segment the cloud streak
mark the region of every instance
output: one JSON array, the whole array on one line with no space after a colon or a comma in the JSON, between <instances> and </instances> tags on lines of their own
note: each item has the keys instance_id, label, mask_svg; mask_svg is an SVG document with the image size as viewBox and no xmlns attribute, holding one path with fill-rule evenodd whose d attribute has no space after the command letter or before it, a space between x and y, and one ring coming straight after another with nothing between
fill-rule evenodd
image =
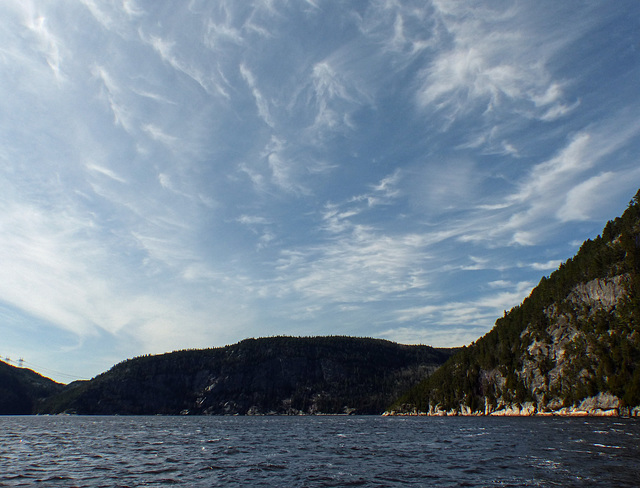
<instances>
[{"instance_id":1,"label":"cloud streak","mask_svg":"<svg viewBox=\"0 0 640 488\"><path fill-rule=\"evenodd\" d=\"M249 336L347 334L444 345L463 345L487 331L502 312L520 302L536 282L575 252L581 240L598 234L607 220L621 213L640 182L637 83L640 67L634 49L636 3L582 6L547 2L498 6L489 3L388 1L337 3L325 1L189 2L171 7L140 1L22 2L11 0L0 4L0 262L6 274L0 286L0 313L9 318L2 331L8 353L19 357L23 346L90 376L129 356L180 348L223 345Z\"/></svg>"}]
</instances>

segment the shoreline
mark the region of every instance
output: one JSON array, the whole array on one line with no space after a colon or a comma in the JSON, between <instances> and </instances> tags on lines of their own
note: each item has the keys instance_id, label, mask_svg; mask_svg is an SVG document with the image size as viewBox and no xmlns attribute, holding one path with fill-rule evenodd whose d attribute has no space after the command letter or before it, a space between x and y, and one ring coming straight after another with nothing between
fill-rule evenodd
<instances>
[{"instance_id":1,"label":"shoreline","mask_svg":"<svg viewBox=\"0 0 640 488\"><path fill-rule=\"evenodd\" d=\"M600 409L590 411L567 408L550 411L529 411L517 409L504 409L492 411L487 413L478 411L473 411L463 412L455 410L446 411L442 410L435 410L431 412L415 411L409 412L387 411L382 414L382 416L419 416L442 417L583 417L604 417L627 418L640 418L640 407L618 409L618 408L604 410Z\"/></svg>"}]
</instances>

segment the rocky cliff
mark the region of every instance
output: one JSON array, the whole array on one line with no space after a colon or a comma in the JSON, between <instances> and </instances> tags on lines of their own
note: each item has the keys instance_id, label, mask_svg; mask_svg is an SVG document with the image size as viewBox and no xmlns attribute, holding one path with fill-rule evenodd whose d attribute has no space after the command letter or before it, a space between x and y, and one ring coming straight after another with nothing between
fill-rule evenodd
<instances>
[{"instance_id":1,"label":"rocky cliff","mask_svg":"<svg viewBox=\"0 0 640 488\"><path fill-rule=\"evenodd\" d=\"M440 369L396 402L389 413L421 413L435 415L521 415L542 414L571 415L639 415L640 408L640 190L623 215L607 224L601 236L585 242L576 256L564 263L548 278L544 277L523 303L498 319L493 330L454 356Z\"/></svg>"},{"instance_id":2,"label":"rocky cliff","mask_svg":"<svg viewBox=\"0 0 640 488\"><path fill-rule=\"evenodd\" d=\"M41 408L41 412L52 413L66 412L84 414L209 414L213 415L304 414L342 414L346 413L379 414L400 394L442 364L454 351L449 349L436 349L426 346L406 346L383 340L345 337L321 337L309 338L276 337L246 340L234 345L215 349L180 351L162 355L141 357L126 361L88 382L81 382L71 385Z\"/></svg>"}]
</instances>

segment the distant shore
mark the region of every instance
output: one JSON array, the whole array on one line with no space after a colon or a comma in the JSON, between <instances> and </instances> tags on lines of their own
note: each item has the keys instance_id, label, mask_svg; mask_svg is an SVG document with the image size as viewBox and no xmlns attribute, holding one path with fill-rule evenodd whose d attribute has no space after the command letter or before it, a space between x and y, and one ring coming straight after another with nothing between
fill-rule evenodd
<instances>
[{"instance_id":1,"label":"distant shore","mask_svg":"<svg viewBox=\"0 0 640 488\"><path fill-rule=\"evenodd\" d=\"M541 406L533 402L490 404L485 398L485 405L484 410L474 410L465 405L460 405L456 408L447 410L438 405L430 406L429 411L422 411L410 405L401 405L396 409L385 411L382 416L497 416L520 417L536 416L555 417L640 417L640 406L629 407L621 405L620 399L610 393L602 393L583 399L580 404L565 408L559 400Z\"/></svg>"},{"instance_id":2,"label":"distant shore","mask_svg":"<svg viewBox=\"0 0 640 488\"><path fill-rule=\"evenodd\" d=\"M501 409L489 412L449 410L450 411L435 409L429 412L416 411L406 412L393 410L384 412L381 416L427 416L438 417L461 416L494 417L611 417L634 418L640 418L640 407L627 408L623 408L584 410L573 408L563 408L558 410L548 411L531 411L527 409L511 408Z\"/></svg>"}]
</instances>

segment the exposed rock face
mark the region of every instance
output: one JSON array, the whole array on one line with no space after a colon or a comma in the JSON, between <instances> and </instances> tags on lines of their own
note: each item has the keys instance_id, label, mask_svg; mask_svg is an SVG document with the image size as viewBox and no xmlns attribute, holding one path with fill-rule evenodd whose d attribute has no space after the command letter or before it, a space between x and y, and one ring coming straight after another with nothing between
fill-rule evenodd
<instances>
[{"instance_id":1,"label":"exposed rock face","mask_svg":"<svg viewBox=\"0 0 640 488\"><path fill-rule=\"evenodd\" d=\"M541 401L548 392L559 393L568 386L564 384L569 378L575 378L571 373L577 363L584 362L585 357L593 356L595 352L588 342L595 340L583 329L584 324L592 322L598 313L605 313L610 316L620 300L626 297L624 285L627 276L617 276L610 279L596 279L577 285L568 296L563 306L553 305L545 309L549 324L545 334L541 334L531 326L526 327L521 336L522 343L527 348L522 360L522 368L516 372L518 376L531 391L535 399ZM583 380L588 379L595 373L586 365L577 372L579 379ZM551 408L561 409L561 405L552 404ZM538 405L543 412L546 406ZM496 370L493 375L501 376ZM498 381L504 383L504 377Z\"/></svg>"},{"instance_id":2,"label":"exposed rock face","mask_svg":"<svg viewBox=\"0 0 640 488\"><path fill-rule=\"evenodd\" d=\"M520 369L514 371L517 380L521 381L531 394L532 401L516 402L501 393L506 390L507 376L500 367L482 371L484 381L495 386L496 401L490 402L486 396L482 412L463 405L458 408L446 410L437 405L429 407L428 415L475 415L480 413L495 416L527 416L534 415L591 416L640 415L640 407L623 406L620 398L608 392L601 392L584 398L576 404L568 405L565 395L578 385L596 385L599 355L595 343L598 339L590 329L596 317L607 317L609 323L614 321L616 306L628 296L625 286L629 278L627 274L606 279L595 279L575 286L564 302L546 308L545 313L549 324L545 335L532 326L527 326L520 336L525 351Z\"/></svg>"},{"instance_id":3,"label":"exposed rock face","mask_svg":"<svg viewBox=\"0 0 640 488\"><path fill-rule=\"evenodd\" d=\"M640 190L623 216L608 223L600 237L585 241L576 256L565 263L549 277L545 277L524 302L497 320L494 329L470 346L463 349L431 376L398 401L392 408L396 412L421 413L432 415L638 415L640 403Z\"/></svg>"},{"instance_id":4,"label":"exposed rock face","mask_svg":"<svg viewBox=\"0 0 640 488\"><path fill-rule=\"evenodd\" d=\"M626 294L626 290L625 285L628 281L628 275L624 276L615 276L612 278L597 278L585 283L577 284L567 298L578 307L588 307L591 311L602 310L611 311Z\"/></svg>"}]
</instances>

